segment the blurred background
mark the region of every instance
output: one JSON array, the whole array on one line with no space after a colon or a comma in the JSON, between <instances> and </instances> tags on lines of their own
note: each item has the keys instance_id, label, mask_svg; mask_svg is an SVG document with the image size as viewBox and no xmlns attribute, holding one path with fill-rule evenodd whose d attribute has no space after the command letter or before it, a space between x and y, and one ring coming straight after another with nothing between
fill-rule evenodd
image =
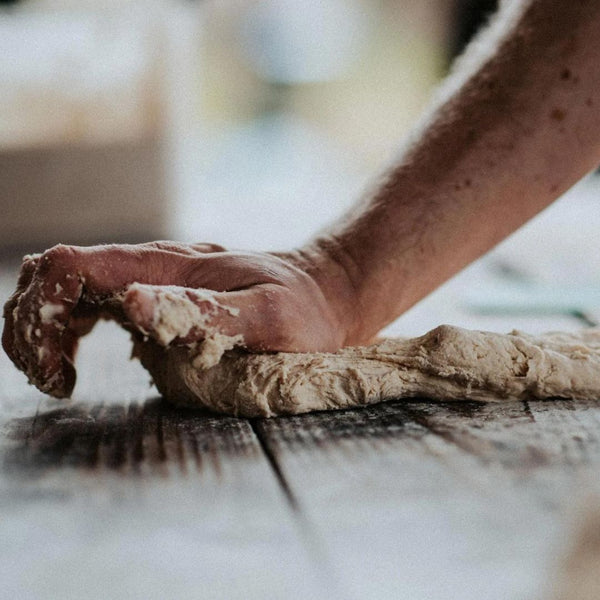
<instances>
[{"instance_id":1,"label":"blurred background","mask_svg":"<svg viewBox=\"0 0 600 600\"><path fill-rule=\"evenodd\" d=\"M198 2L177 0L15 0L0 2L0 222L0 248L31 252L59 243L132 242L161 238L217 242L233 248L284 249L301 243L346 209L390 160L435 87L470 37L497 7L494 0L232 0ZM461 302L489 308L490 293L499 298L496 283L510 284L512 299L525 282L576 289L575 307L600 306L600 260L594 240L600 223L597 178L590 177L543 215L472 268L468 292L460 291ZM564 293L550 306L543 286L532 305L534 310L564 310Z\"/></svg>"},{"instance_id":2,"label":"blurred background","mask_svg":"<svg viewBox=\"0 0 600 600\"><path fill-rule=\"evenodd\" d=\"M0 81L0 205L3 215L0 244L38 250L58 242L77 243L150 240L157 237L216 241L240 247L276 248L299 243L356 199L366 182L381 169L424 106L431 91L479 21L494 9L494 2L438 0L230 0L223 2L186 2L174 0L108 0L101 3L84 0L15 0L0 3Z\"/></svg>"}]
</instances>

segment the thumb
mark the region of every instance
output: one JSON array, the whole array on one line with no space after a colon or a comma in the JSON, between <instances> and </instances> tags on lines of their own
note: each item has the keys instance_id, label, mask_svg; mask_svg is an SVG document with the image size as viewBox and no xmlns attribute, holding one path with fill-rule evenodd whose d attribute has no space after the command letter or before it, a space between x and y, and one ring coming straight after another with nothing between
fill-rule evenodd
<instances>
[{"instance_id":1,"label":"thumb","mask_svg":"<svg viewBox=\"0 0 600 600\"><path fill-rule=\"evenodd\" d=\"M124 295L122 305L126 317L137 330L155 340L162 346L175 345L190 345L216 335L236 338L236 345L257 349L262 347L268 327L268 305L272 305L272 296L278 292L267 289L273 285L257 286L251 289L232 292L216 292L206 289L195 289L176 286L158 286L136 283L129 286Z\"/></svg>"}]
</instances>

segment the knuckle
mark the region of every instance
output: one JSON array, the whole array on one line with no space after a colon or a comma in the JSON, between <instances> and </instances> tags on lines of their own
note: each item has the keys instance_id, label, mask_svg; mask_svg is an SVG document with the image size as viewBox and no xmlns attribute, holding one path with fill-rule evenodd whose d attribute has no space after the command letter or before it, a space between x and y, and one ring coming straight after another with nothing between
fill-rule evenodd
<instances>
[{"instance_id":1,"label":"knuckle","mask_svg":"<svg viewBox=\"0 0 600 600\"><path fill-rule=\"evenodd\" d=\"M38 264L42 255L40 254L30 254L23 256L22 260L21 269L23 271L29 271L34 269Z\"/></svg>"},{"instance_id":2,"label":"knuckle","mask_svg":"<svg viewBox=\"0 0 600 600\"><path fill-rule=\"evenodd\" d=\"M294 324L297 320L297 316L294 311L291 293L287 289L280 287L275 287L264 292L261 305L261 309L263 320L267 328L267 335L273 350L289 350L294 346L294 342L297 337L297 329Z\"/></svg>"},{"instance_id":3,"label":"knuckle","mask_svg":"<svg viewBox=\"0 0 600 600\"><path fill-rule=\"evenodd\" d=\"M26 255L23 259L17 283L17 292L23 289L28 285L34 274L38 266L41 255Z\"/></svg>"},{"instance_id":4,"label":"knuckle","mask_svg":"<svg viewBox=\"0 0 600 600\"><path fill-rule=\"evenodd\" d=\"M192 254L189 246L185 244L177 242L166 240L159 240L157 241L149 242L143 245L146 249L187 255Z\"/></svg>"},{"instance_id":5,"label":"knuckle","mask_svg":"<svg viewBox=\"0 0 600 600\"><path fill-rule=\"evenodd\" d=\"M61 244L59 244L47 250L39 257L39 268L44 274L55 270L60 270L71 267L74 263L77 252L74 247Z\"/></svg>"}]
</instances>

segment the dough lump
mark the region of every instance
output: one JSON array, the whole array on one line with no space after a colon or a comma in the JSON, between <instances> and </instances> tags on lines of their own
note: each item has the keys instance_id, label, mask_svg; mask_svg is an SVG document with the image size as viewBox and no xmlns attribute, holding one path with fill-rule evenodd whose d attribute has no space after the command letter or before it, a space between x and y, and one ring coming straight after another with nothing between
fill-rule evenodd
<instances>
[{"instance_id":1,"label":"dough lump","mask_svg":"<svg viewBox=\"0 0 600 600\"><path fill-rule=\"evenodd\" d=\"M271 353L253 354L235 350L226 352L218 364L207 369L195 365L190 350L182 347L162 347L153 342L147 342L137 349L142 363L149 371L162 395L174 404L204 408L220 413L244 417L262 417L355 407L395 399L421 397L437 400L464 400L497 401L505 399L546 399L556 397L578 399L600 398L600 330L585 330L576 334L552 333L535 336L516 331L506 334L467 330L443 324L420 337L409 339L385 339L368 347L348 347L333 353Z\"/></svg>"}]
</instances>

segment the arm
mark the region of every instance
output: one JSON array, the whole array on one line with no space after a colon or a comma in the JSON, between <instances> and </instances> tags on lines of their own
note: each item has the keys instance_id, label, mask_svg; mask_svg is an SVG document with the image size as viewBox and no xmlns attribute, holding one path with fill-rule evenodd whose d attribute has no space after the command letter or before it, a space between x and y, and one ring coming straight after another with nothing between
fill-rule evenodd
<instances>
[{"instance_id":1,"label":"arm","mask_svg":"<svg viewBox=\"0 0 600 600\"><path fill-rule=\"evenodd\" d=\"M367 200L330 231L305 250L307 256L330 255L343 266L351 281L346 304L338 309L351 317L347 324L349 344L365 342L381 328L547 206L576 181L600 163L600 3L593 1L532 0L510 3L489 30L471 46L441 89L437 101L398 160Z\"/></svg>"},{"instance_id":2,"label":"arm","mask_svg":"<svg viewBox=\"0 0 600 600\"><path fill-rule=\"evenodd\" d=\"M370 195L330 231L303 248L283 254L226 252L220 247L202 244L190 246L164 242L134 246L58 247L25 260L16 291L4 308L3 348L38 387L56 396L70 395L75 379L73 361L78 337L86 332L99 314L107 312L139 336L150 336L163 343L192 344L216 333L243 337L245 347L254 350L311 351L367 342L379 329L529 219L600 162L600 4L595 0L526 0L511 3L494 27L469 51L396 163ZM172 304L176 322L165 338L165 286L179 286ZM177 316L198 314L197 323L187 328ZM214 290L210 302L200 288Z\"/></svg>"}]
</instances>

